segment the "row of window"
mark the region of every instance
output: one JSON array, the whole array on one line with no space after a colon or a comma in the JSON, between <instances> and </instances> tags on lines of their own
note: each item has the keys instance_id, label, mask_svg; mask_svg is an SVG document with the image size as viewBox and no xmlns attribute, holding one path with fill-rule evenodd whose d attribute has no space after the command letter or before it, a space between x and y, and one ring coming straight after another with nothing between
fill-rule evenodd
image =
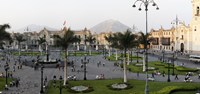
<instances>
[{"instance_id":1,"label":"row of window","mask_svg":"<svg viewBox=\"0 0 200 94\"><path fill-rule=\"evenodd\" d=\"M162 46L156 45L152 45L152 47L150 48L158 49L171 50L171 47L169 46Z\"/></svg>"},{"instance_id":2,"label":"row of window","mask_svg":"<svg viewBox=\"0 0 200 94\"><path fill-rule=\"evenodd\" d=\"M163 32L163 35L170 35L171 33L171 32ZM158 32L154 33L152 34L154 35L160 35L160 33ZM173 31L172 33L173 34Z\"/></svg>"}]
</instances>

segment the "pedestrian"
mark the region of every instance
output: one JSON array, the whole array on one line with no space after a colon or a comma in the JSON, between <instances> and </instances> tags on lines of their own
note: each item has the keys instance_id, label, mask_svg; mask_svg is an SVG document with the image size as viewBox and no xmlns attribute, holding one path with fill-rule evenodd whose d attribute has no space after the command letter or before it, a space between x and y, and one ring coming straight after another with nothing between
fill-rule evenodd
<instances>
[{"instance_id":1,"label":"pedestrian","mask_svg":"<svg viewBox=\"0 0 200 94\"><path fill-rule=\"evenodd\" d=\"M15 72L15 64L13 67L13 72Z\"/></svg>"},{"instance_id":2,"label":"pedestrian","mask_svg":"<svg viewBox=\"0 0 200 94\"><path fill-rule=\"evenodd\" d=\"M5 88L5 90L8 90L8 85L6 83Z\"/></svg>"},{"instance_id":3,"label":"pedestrian","mask_svg":"<svg viewBox=\"0 0 200 94\"><path fill-rule=\"evenodd\" d=\"M103 63L104 68L105 67L105 63Z\"/></svg>"},{"instance_id":4,"label":"pedestrian","mask_svg":"<svg viewBox=\"0 0 200 94\"><path fill-rule=\"evenodd\" d=\"M45 82L47 82L47 76L45 76Z\"/></svg>"},{"instance_id":5,"label":"pedestrian","mask_svg":"<svg viewBox=\"0 0 200 94\"><path fill-rule=\"evenodd\" d=\"M198 75L198 79L200 79L200 72Z\"/></svg>"},{"instance_id":6,"label":"pedestrian","mask_svg":"<svg viewBox=\"0 0 200 94\"><path fill-rule=\"evenodd\" d=\"M162 74L164 78L165 76L165 71L163 71L163 73Z\"/></svg>"},{"instance_id":7,"label":"pedestrian","mask_svg":"<svg viewBox=\"0 0 200 94\"><path fill-rule=\"evenodd\" d=\"M152 78L154 78L154 73L152 73Z\"/></svg>"},{"instance_id":8,"label":"pedestrian","mask_svg":"<svg viewBox=\"0 0 200 94\"><path fill-rule=\"evenodd\" d=\"M139 70L137 73L137 77L139 77Z\"/></svg>"},{"instance_id":9,"label":"pedestrian","mask_svg":"<svg viewBox=\"0 0 200 94\"><path fill-rule=\"evenodd\" d=\"M17 78L16 82L16 86L17 88L19 84L19 80Z\"/></svg>"},{"instance_id":10,"label":"pedestrian","mask_svg":"<svg viewBox=\"0 0 200 94\"><path fill-rule=\"evenodd\" d=\"M101 61L99 61L99 65L101 65Z\"/></svg>"},{"instance_id":11,"label":"pedestrian","mask_svg":"<svg viewBox=\"0 0 200 94\"><path fill-rule=\"evenodd\" d=\"M175 75L175 80L176 80L180 79L178 78L178 74Z\"/></svg>"}]
</instances>

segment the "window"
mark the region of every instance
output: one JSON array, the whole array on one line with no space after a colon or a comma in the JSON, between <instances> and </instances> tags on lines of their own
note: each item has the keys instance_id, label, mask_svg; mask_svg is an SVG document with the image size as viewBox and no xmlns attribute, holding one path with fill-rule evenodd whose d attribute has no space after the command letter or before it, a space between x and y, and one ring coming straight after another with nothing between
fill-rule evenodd
<instances>
[{"instance_id":1,"label":"window","mask_svg":"<svg viewBox=\"0 0 200 94\"><path fill-rule=\"evenodd\" d=\"M184 38L183 34L181 37L182 41Z\"/></svg>"},{"instance_id":2,"label":"window","mask_svg":"<svg viewBox=\"0 0 200 94\"><path fill-rule=\"evenodd\" d=\"M196 31L196 27L195 25L194 31Z\"/></svg>"},{"instance_id":3,"label":"window","mask_svg":"<svg viewBox=\"0 0 200 94\"><path fill-rule=\"evenodd\" d=\"M199 16L199 5L196 10L196 15L194 16Z\"/></svg>"}]
</instances>

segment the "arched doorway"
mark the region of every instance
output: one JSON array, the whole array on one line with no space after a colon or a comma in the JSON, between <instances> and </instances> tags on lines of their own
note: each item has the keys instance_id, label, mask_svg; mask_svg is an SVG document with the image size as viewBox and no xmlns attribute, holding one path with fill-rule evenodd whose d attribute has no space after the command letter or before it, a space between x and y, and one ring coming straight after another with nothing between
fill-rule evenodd
<instances>
[{"instance_id":1,"label":"arched doorway","mask_svg":"<svg viewBox=\"0 0 200 94\"><path fill-rule=\"evenodd\" d=\"M184 52L184 44L182 43L181 42L180 49L181 47L180 51L183 52Z\"/></svg>"},{"instance_id":2,"label":"arched doorway","mask_svg":"<svg viewBox=\"0 0 200 94\"><path fill-rule=\"evenodd\" d=\"M174 51L174 47L172 47L171 50Z\"/></svg>"}]
</instances>

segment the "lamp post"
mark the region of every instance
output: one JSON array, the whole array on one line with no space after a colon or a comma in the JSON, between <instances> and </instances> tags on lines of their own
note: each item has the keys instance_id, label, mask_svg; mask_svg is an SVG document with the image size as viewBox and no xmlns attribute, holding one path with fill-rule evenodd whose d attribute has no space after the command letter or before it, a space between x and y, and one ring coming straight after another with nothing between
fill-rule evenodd
<instances>
[{"instance_id":1,"label":"lamp post","mask_svg":"<svg viewBox=\"0 0 200 94\"><path fill-rule=\"evenodd\" d=\"M105 53L104 44L103 47L103 56L105 59Z\"/></svg>"},{"instance_id":2,"label":"lamp post","mask_svg":"<svg viewBox=\"0 0 200 94\"><path fill-rule=\"evenodd\" d=\"M131 59L131 64L132 62L132 49L131 52L131 57L130 55Z\"/></svg>"},{"instance_id":3,"label":"lamp post","mask_svg":"<svg viewBox=\"0 0 200 94\"><path fill-rule=\"evenodd\" d=\"M44 93L43 88L43 69L44 67L45 66L41 65L41 88L40 92L41 94Z\"/></svg>"},{"instance_id":4,"label":"lamp post","mask_svg":"<svg viewBox=\"0 0 200 94\"><path fill-rule=\"evenodd\" d=\"M138 46L137 48L137 52L136 50L137 58L137 63L139 63L138 56L139 51L138 50Z\"/></svg>"},{"instance_id":5,"label":"lamp post","mask_svg":"<svg viewBox=\"0 0 200 94\"><path fill-rule=\"evenodd\" d=\"M170 63L168 61L168 77L167 82L170 82Z\"/></svg>"},{"instance_id":6,"label":"lamp post","mask_svg":"<svg viewBox=\"0 0 200 94\"><path fill-rule=\"evenodd\" d=\"M173 52L173 59L172 57L173 68L172 75L174 76L175 75L174 70L174 66L175 56L175 52Z\"/></svg>"},{"instance_id":7,"label":"lamp post","mask_svg":"<svg viewBox=\"0 0 200 94\"><path fill-rule=\"evenodd\" d=\"M86 62L86 55L85 53L84 60L83 62L83 58L81 61L83 65L84 63L84 80L87 80L86 73L87 72L86 67L86 63L89 62L89 58Z\"/></svg>"},{"instance_id":8,"label":"lamp post","mask_svg":"<svg viewBox=\"0 0 200 94\"><path fill-rule=\"evenodd\" d=\"M5 64L4 68L6 72L6 85L8 85L8 84L7 77L8 79L7 71L9 70L9 66L7 62L6 65Z\"/></svg>"},{"instance_id":9,"label":"lamp post","mask_svg":"<svg viewBox=\"0 0 200 94\"><path fill-rule=\"evenodd\" d=\"M136 7L136 3L139 2L140 2L140 5L138 10L140 11L143 9L141 8L143 4L145 8L146 18L146 34L147 36L148 28L148 15L147 15L149 3L150 5L152 2L152 6L156 6L157 11L159 8L155 2L153 1L155 0L137 0L133 3L135 4L131 7ZM146 67L147 65L146 70L146 81L145 90L145 94L148 94L149 93L148 84L148 59L147 61L148 57L147 49L148 51L147 46L148 42L146 38L145 46L146 47L144 47L146 51L145 52L146 58L145 56Z\"/></svg>"},{"instance_id":10,"label":"lamp post","mask_svg":"<svg viewBox=\"0 0 200 94\"><path fill-rule=\"evenodd\" d=\"M60 94L62 94L62 77L61 75L59 79L60 81L60 85L59 90L60 88Z\"/></svg>"}]
</instances>

